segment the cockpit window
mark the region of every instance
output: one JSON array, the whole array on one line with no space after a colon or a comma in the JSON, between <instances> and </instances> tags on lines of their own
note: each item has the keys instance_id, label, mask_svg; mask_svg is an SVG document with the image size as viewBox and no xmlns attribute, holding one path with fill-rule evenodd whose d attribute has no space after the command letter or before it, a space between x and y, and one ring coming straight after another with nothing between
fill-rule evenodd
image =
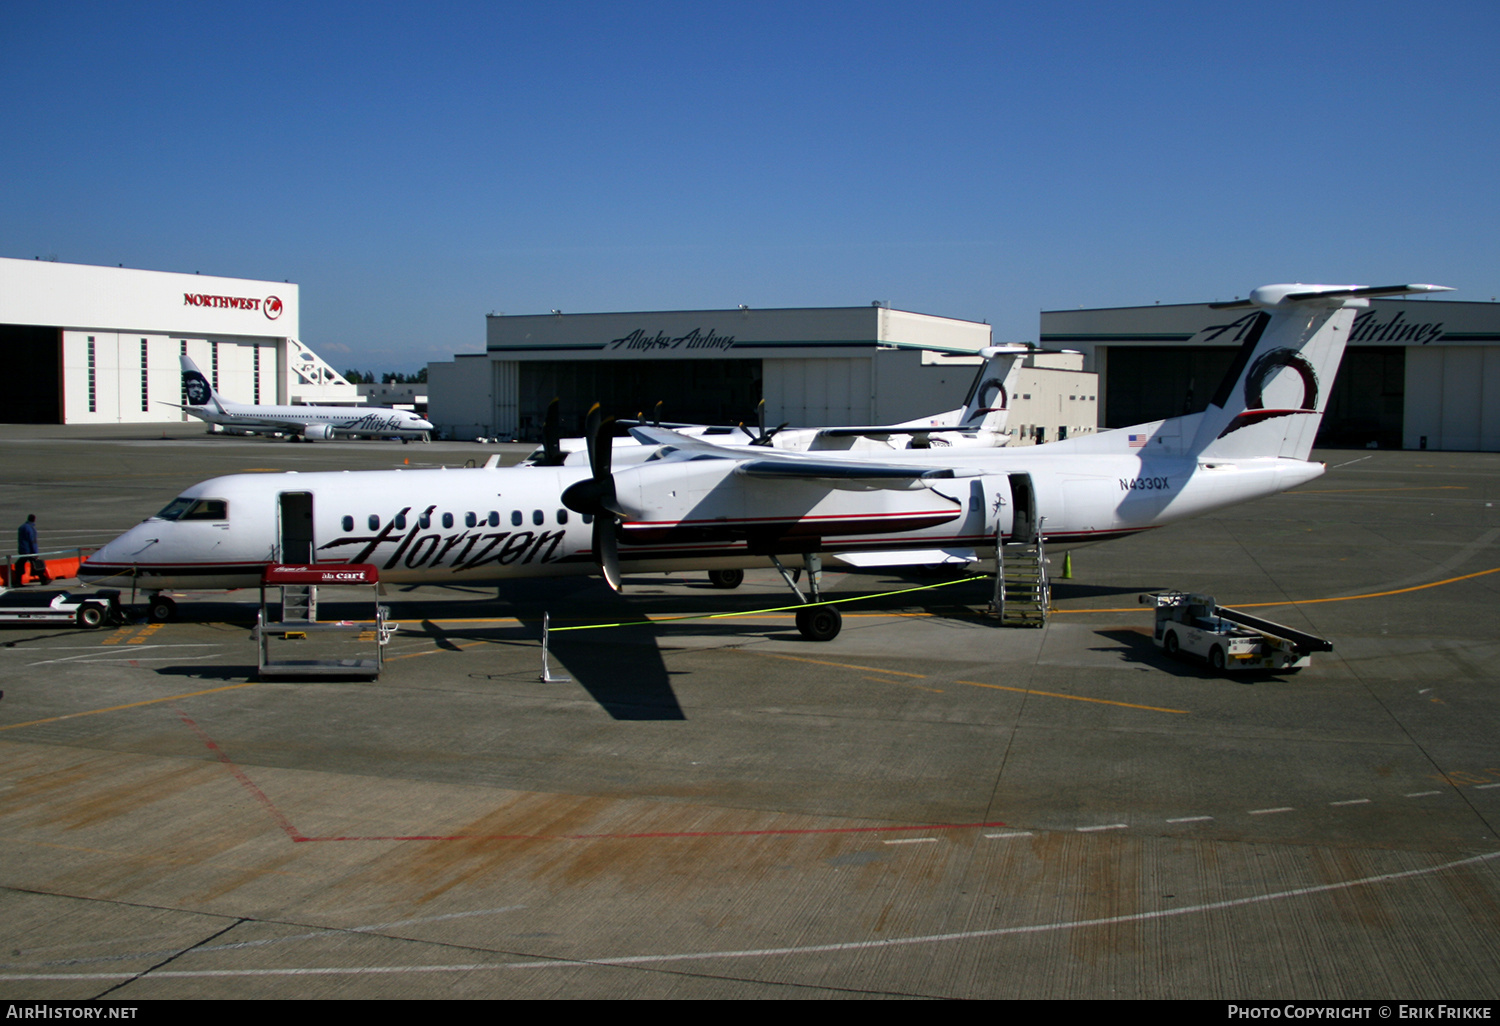
<instances>
[{"instance_id":1,"label":"cockpit window","mask_svg":"<svg viewBox=\"0 0 1500 1026\"><path fill-rule=\"evenodd\" d=\"M190 497L179 497L157 514L158 519L173 521L223 521L227 519L227 501L216 499L197 499Z\"/></svg>"}]
</instances>

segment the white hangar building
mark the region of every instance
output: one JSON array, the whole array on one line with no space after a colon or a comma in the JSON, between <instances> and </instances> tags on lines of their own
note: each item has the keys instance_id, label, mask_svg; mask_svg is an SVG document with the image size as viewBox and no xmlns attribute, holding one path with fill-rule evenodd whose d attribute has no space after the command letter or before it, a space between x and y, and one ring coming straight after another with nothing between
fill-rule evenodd
<instances>
[{"instance_id":1,"label":"white hangar building","mask_svg":"<svg viewBox=\"0 0 1500 1026\"><path fill-rule=\"evenodd\" d=\"M1336 381L1319 384L1329 390L1329 405L1317 441L1322 445L1500 451L1500 304L1422 299L1376 300L1357 316ZM1241 309L1215 310L1208 303L1042 312L1041 344L1081 350L1098 376L1100 427L1114 428L1204 409L1232 360L1256 312Z\"/></svg>"},{"instance_id":2,"label":"white hangar building","mask_svg":"<svg viewBox=\"0 0 1500 1026\"><path fill-rule=\"evenodd\" d=\"M288 283L0 257L0 347L13 366L25 369L15 377L0 420L15 423L103 424L180 422L186 416L166 403L183 403L179 355L186 352L227 399L248 403L359 402L354 388L299 341L299 287Z\"/></svg>"},{"instance_id":3,"label":"white hangar building","mask_svg":"<svg viewBox=\"0 0 1500 1026\"><path fill-rule=\"evenodd\" d=\"M486 352L429 365L430 418L449 437L538 437L548 404L559 396L565 434L580 434L587 409L596 401L617 417L652 416L659 401L661 420L724 425L753 420L758 401L765 399L767 425L887 425L960 407L981 361L977 354L992 343L990 325L892 309L882 303L863 307L763 309L488 316Z\"/></svg>"}]
</instances>

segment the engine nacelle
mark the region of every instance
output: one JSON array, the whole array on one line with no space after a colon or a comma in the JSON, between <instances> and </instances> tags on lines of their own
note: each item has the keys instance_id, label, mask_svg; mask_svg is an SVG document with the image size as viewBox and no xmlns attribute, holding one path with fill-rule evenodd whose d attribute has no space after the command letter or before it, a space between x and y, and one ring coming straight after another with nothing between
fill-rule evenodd
<instances>
[{"instance_id":1,"label":"engine nacelle","mask_svg":"<svg viewBox=\"0 0 1500 1026\"><path fill-rule=\"evenodd\" d=\"M303 432L303 437L308 441L331 439L334 435L334 430L332 426L327 424L314 424L306 426Z\"/></svg>"}]
</instances>

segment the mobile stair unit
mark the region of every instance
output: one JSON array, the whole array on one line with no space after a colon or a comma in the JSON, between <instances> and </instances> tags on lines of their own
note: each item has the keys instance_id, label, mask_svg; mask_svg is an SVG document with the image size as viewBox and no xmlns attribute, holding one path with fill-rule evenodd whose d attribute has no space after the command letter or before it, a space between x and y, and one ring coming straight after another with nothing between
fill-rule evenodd
<instances>
[{"instance_id":1,"label":"mobile stair unit","mask_svg":"<svg viewBox=\"0 0 1500 1026\"><path fill-rule=\"evenodd\" d=\"M383 667L383 649L398 626L388 622L389 610L378 602L378 568L368 564L271 564L263 571L258 616L255 631L258 653L258 674L262 677L301 677L324 676L377 678ZM335 592L328 599L340 602L370 602L370 620L318 621L319 590ZM273 620L271 594L276 589L280 590L279 618Z\"/></svg>"}]
</instances>

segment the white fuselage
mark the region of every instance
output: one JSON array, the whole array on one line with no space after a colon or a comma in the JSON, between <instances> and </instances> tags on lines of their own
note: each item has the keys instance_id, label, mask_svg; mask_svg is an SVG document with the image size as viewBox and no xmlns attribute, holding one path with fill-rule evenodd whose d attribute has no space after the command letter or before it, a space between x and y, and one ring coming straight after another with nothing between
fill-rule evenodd
<instances>
[{"instance_id":1,"label":"white fuselage","mask_svg":"<svg viewBox=\"0 0 1500 1026\"><path fill-rule=\"evenodd\" d=\"M621 566L625 573L763 566L771 553L818 552L837 561L840 554L979 549L994 544L997 529L1010 536L1015 505L1009 474L1028 474L1048 544L1085 542L1133 533L1293 487L1321 475L1323 464L1271 458L1200 462L1192 457L1061 453L1049 458L1043 446L944 453L940 464L972 475L877 488L854 481L837 486L803 480L769 481L738 476L732 459L638 465L619 477L619 499L627 514L619 530ZM384 581L436 583L595 573L590 519L562 506L564 488L589 476L586 467L481 468L232 475L205 481L183 492L183 499L203 499L211 514L195 519L148 519L88 557L79 576L92 583L135 581L143 588L231 588L257 585L267 563L308 561L375 563ZM892 454L885 462L933 462L933 453Z\"/></svg>"},{"instance_id":2,"label":"white fuselage","mask_svg":"<svg viewBox=\"0 0 1500 1026\"><path fill-rule=\"evenodd\" d=\"M261 432L303 432L310 428L322 430L333 435L416 435L434 430L431 423L408 411L381 407L364 409L348 407L287 405L256 405L221 402L223 412L204 406L183 406L183 412L209 423L233 429Z\"/></svg>"}]
</instances>

